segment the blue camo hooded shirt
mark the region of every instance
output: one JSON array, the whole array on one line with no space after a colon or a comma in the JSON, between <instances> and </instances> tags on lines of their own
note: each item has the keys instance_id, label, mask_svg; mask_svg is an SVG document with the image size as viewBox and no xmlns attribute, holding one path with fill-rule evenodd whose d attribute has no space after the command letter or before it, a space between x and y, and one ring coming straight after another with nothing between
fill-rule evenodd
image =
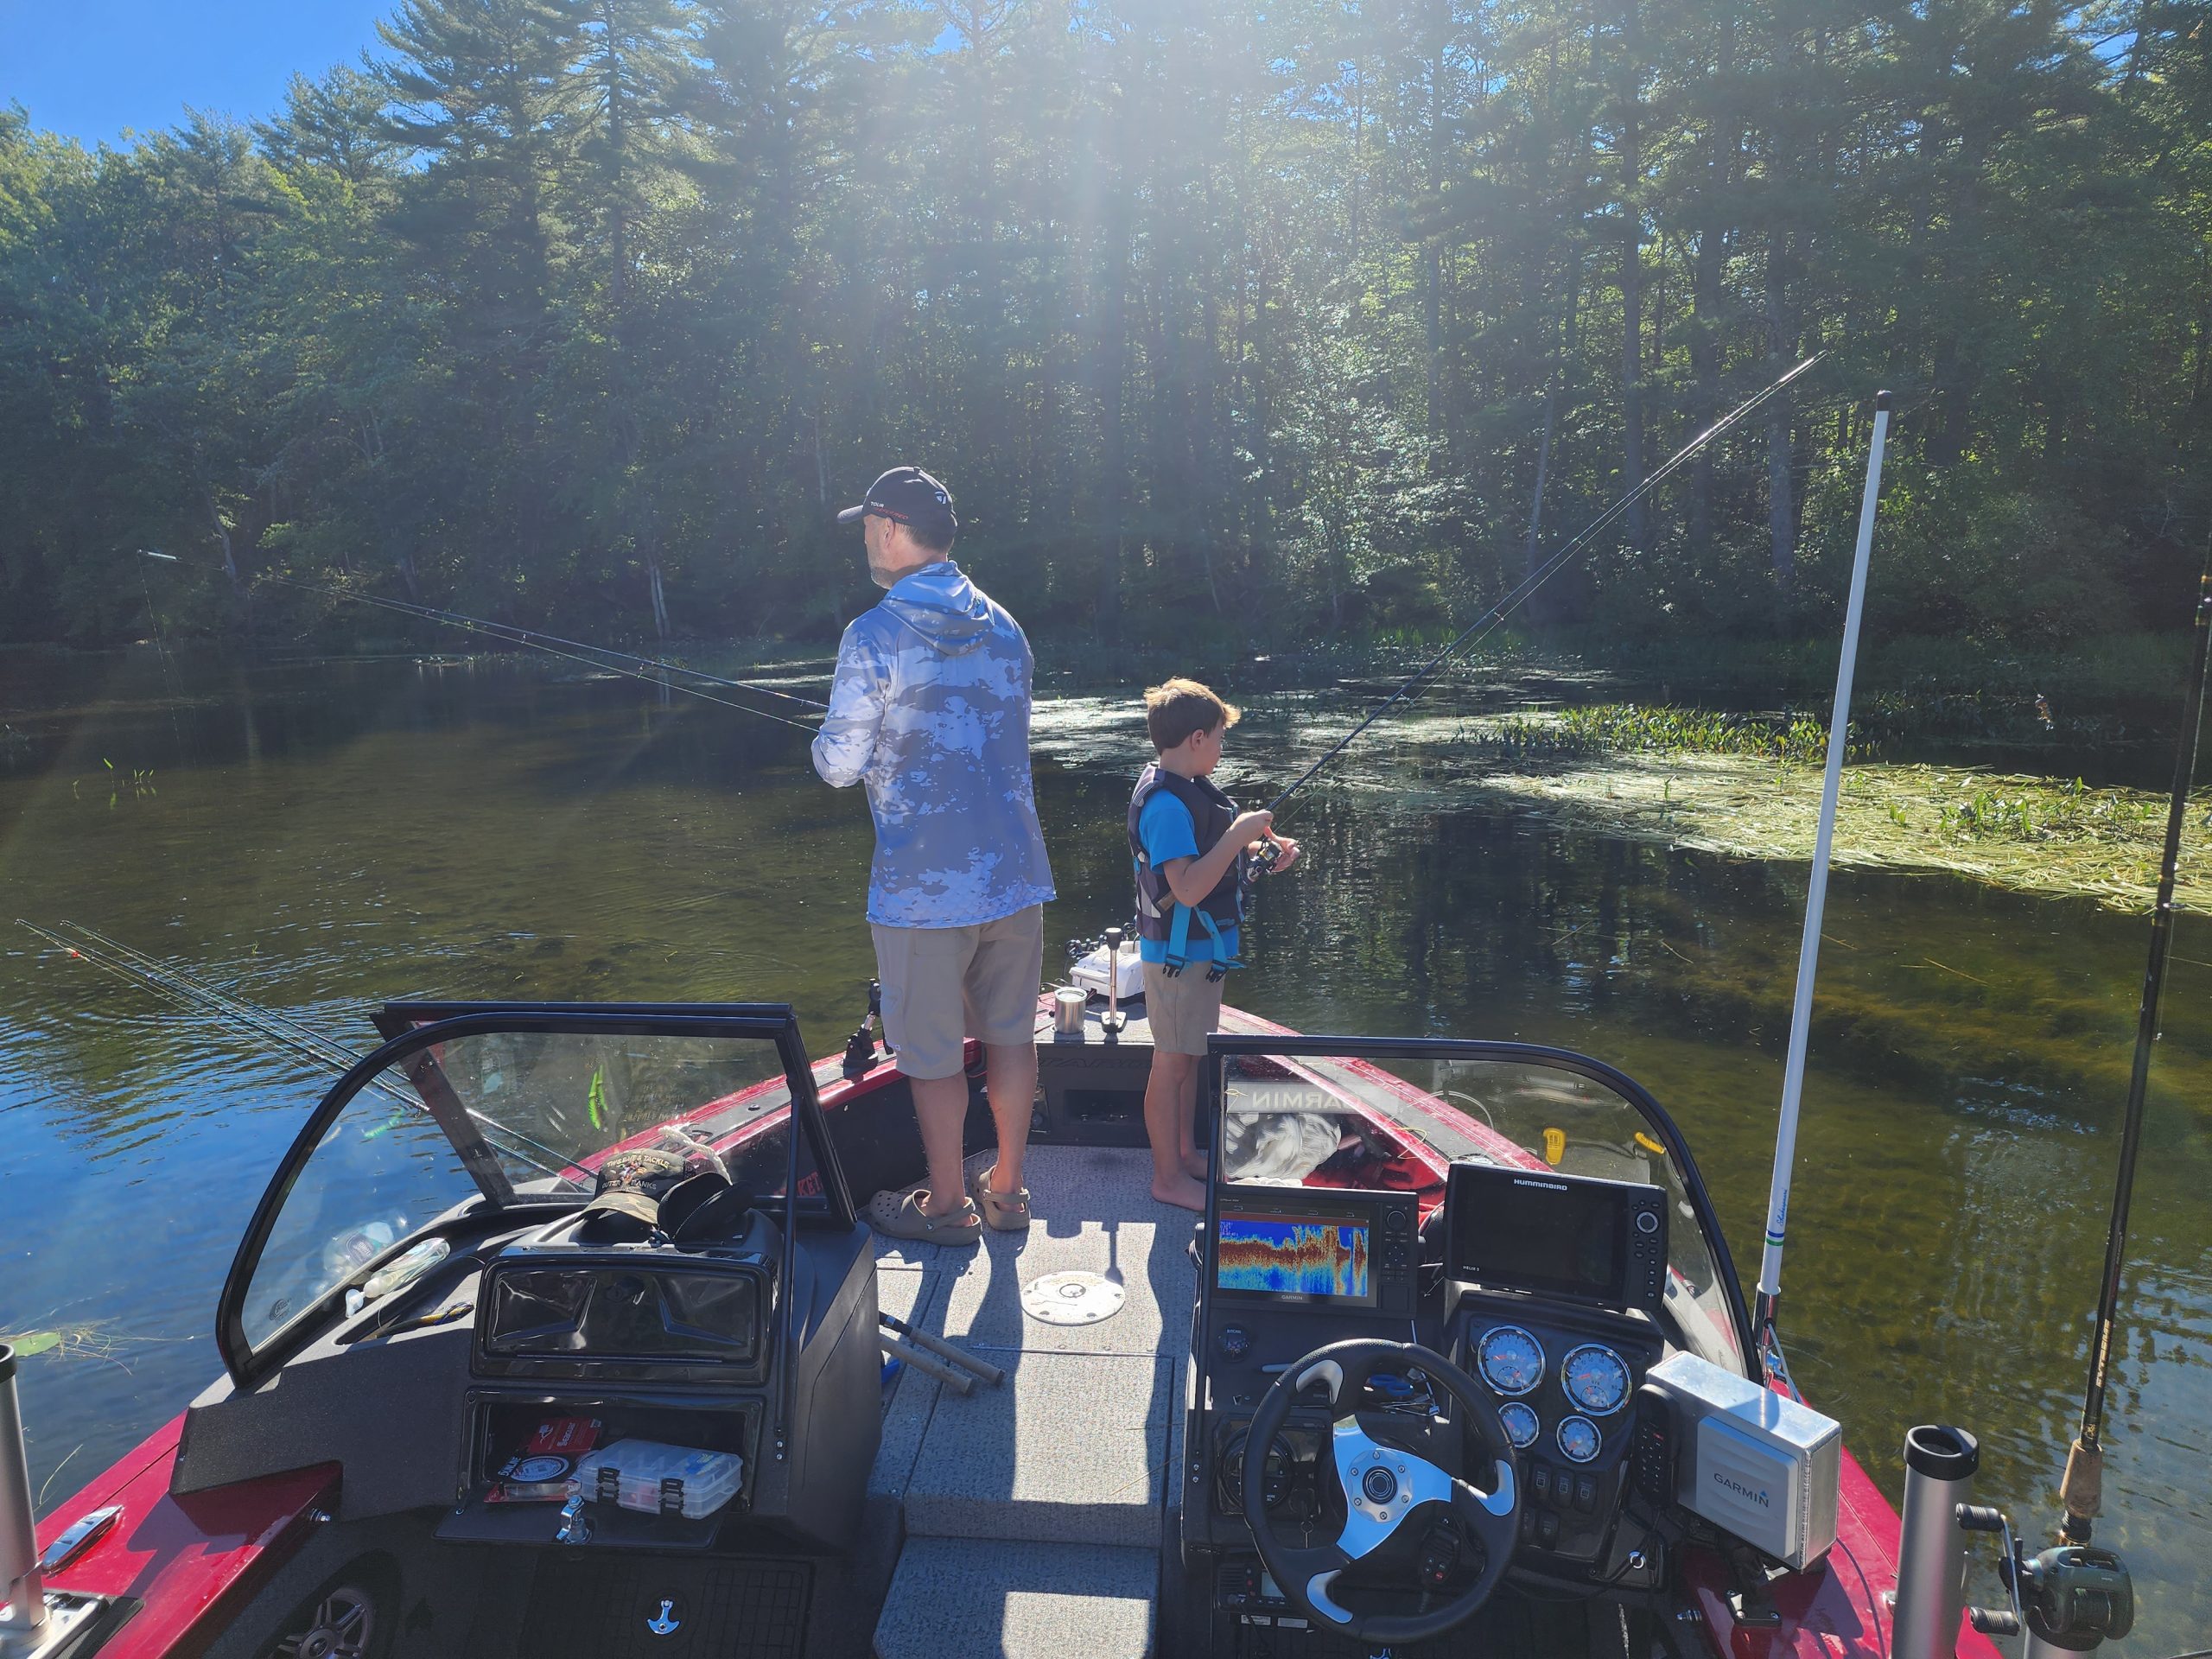
<instances>
[{"instance_id":1,"label":"blue camo hooded shirt","mask_svg":"<svg viewBox=\"0 0 2212 1659\"><path fill-rule=\"evenodd\" d=\"M914 569L847 627L842 640L828 714L810 750L816 770L833 787L865 782L876 832L867 918L878 925L936 928L977 925L1012 914L1055 896L1034 804L1029 747L1033 656L1021 628L948 559Z\"/></svg>"}]
</instances>

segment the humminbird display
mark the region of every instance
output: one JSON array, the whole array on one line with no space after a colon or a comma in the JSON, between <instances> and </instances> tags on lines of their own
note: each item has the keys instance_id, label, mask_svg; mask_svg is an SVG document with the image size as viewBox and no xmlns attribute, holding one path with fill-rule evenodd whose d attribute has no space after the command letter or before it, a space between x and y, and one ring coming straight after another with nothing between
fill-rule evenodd
<instances>
[{"instance_id":1,"label":"humminbird display","mask_svg":"<svg viewBox=\"0 0 2212 1659\"><path fill-rule=\"evenodd\" d=\"M1567 1296L1614 1307L1656 1307L1662 1294L1666 1254L1664 1197L1658 1187L1536 1170L1455 1162L1447 1189L1449 1274L1491 1287Z\"/></svg>"},{"instance_id":2,"label":"humminbird display","mask_svg":"<svg viewBox=\"0 0 2212 1659\"><path fill-rule=\"evenodd\" d=\"M1287 1218L1266 1215L1224 1213L1220 1218L1217 1285L1220 1289L1319 1297L1365 1303L1373 1300L1370 1258L1370 1229L1362 1222Z\"/></svg>"}]
</instances>

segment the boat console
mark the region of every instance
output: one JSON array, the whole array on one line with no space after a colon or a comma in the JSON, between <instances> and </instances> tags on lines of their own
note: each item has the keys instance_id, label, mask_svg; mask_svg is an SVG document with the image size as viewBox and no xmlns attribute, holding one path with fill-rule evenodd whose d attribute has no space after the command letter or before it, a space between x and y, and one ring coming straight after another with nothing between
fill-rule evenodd
<instances>
[{"instance_id":1,"label":"boat console","mask_svg":"<svg viewBox=\"0 0 2212 1659\"><path fill-rule=\"evenodd\" d=\"M1216 1038L1215 1124L1221 1156L1193 1249L1200 1256L1179 1522L1188 1648L1217 1656L1332 1654L1345 1637L1375 1645L1438 1637L1475 1618L1502 1581L1560 1596L1650 1592L1670 1568L1676 1409L1648 1376L1668 1354L1688 1350L1742 1375L1741 1298L1702 1240L1717 1236L1701 1186L1662 1115L1639 1115L1627 1084L1597 1068L1554 1073L1491 1061L1480 1045ZM1453 1097L1477 1109L1448 1154L1411 1164L1344 1111L1348 1102L1399 1109L1414 1093ZM1289 1145L1304 1146L1318 1169L1282 1161Z\"/></svg>"},{"instance_id":2,"label":"boat console","mask_svg":"<svg viewBox=\"0 0 2212 1659\"><path fill-rule=\"evenodd\" d=\"M353 1071L312 1116L250 1226L217 1316L227 1375L188 1412L171 1490L195 1493L313 1463L339 1465L337 1520L360 1523L434 1509L440 1544L510 1550L539 1588L525 1593L531 1651L568 1651L574 1634L540 1626L581 1585L623 1577L628 1553L663 1573L686 1554L712 1559L725 1593L730 1562L755 1562L759 1592L795 1557L856 1551L882 1417L874 1249L854 1209L789 1009L768 1005L673 1010L415 1004L385 1010L386 1047Z\"/></svg>"}]
</instances>

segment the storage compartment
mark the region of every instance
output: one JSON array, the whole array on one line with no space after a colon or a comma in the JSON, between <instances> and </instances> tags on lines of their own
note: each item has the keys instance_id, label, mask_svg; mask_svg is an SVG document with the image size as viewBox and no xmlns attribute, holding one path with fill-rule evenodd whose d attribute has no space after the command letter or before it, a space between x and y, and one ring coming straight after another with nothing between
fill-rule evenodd
<instances>
[{"instance_id":1,"label":"storage compartment","mask_svg":"<svg viewBox=\"0 0 2212 1659\"><path fill-rule=\"evenodd\" d=\"M544 1546L558 1543L564 1497L577 1479L583 1480L590 1548L705 1548L713 1544L724 1522L748 1510L760 1439L764 1402L748 1396L721 1403L584 1395L519 1395L479 1389L469 1394L468 1461L456 1505L437 1530L444 1540ZM627 1442L666 1449L622 1461L620 1484L651 1477L652 1510L598 1500L598 1469L608 1452ZM678 1488L676 1504L664 1511L659 1481L671 1475L685 1478L670 1456L683 1450L711 1454L697 1469L698 1478Z\"/></svg>"}]
</instances>

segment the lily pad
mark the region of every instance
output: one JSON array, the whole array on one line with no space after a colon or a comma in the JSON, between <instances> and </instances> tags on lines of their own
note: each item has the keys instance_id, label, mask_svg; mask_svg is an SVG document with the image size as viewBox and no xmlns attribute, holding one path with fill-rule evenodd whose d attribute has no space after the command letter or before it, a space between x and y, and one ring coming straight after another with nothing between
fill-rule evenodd
<instances>
[{"instance_id":1,"label":"lily pad","mask_svg":"<svg viewBox=\"0 0 2212 1659\"><path fill-rule=\"evenodd\" d=\"M18 1358L32 1356L59 1347L62 1338L61 1332L54 1329L28 1333L9 1339Z\"/></svg>"}]
</instances>

